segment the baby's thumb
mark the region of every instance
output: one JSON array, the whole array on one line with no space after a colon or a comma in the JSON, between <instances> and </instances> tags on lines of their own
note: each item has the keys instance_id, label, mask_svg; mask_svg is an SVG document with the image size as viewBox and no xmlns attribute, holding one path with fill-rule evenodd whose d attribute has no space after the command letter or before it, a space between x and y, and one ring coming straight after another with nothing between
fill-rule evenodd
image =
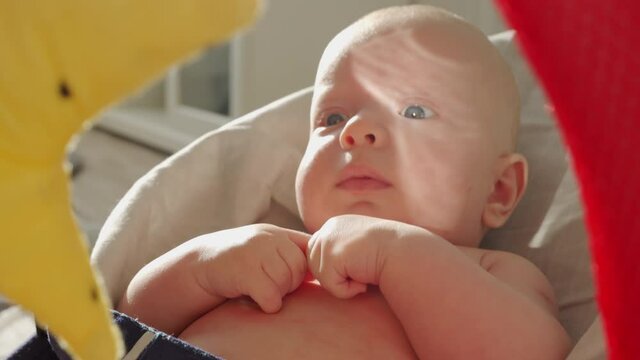
<instances>
[{"instance_id":1,"label":"baby's thumb","mask_svg":"<svg viewBox=\"0 0 640 360\"><path fill-rule=\"evenodd\" d=\"M336 297L344 299L348 299L353 297L361 293L365 293L367 289L367 285L362 283L351 280L347 280L342 283L337 285L333 293Z\"/></svg>"}]
</instances>

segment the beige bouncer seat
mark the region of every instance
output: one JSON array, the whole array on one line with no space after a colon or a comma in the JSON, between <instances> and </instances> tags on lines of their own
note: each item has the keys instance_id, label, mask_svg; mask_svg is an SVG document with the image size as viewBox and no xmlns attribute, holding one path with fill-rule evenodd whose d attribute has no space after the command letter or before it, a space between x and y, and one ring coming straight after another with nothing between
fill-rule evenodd
<instances>
[{"instance_id":1,"label":"beige bouncer seat","mask_svg":"<svg viewBox=\"0 0 640 360\"><path fill-rule=\"evenodd\" d=\"M158 165L137 181L112 212L101 231L91 258L102 274L113 302L117 301L136 272L148 262L181 243L203 233L259 222L267 222L302 230L294 194L294 177L308 138L311 89L307 88L272 103L205 135ZM514 252L531 260L548 276L555 290L560 309L560 320L576 344L569 360L605 359L605 347L594 295L590 258L580 199L569 160L542 91L519 52L515 43L513 30L490 37L510 64L516 77L522 100L522 117L518 149L529 159L530 175L528 190L512 217L504 227L490 232L482 243L483 247Z\"/></svg>"}]
</instances>

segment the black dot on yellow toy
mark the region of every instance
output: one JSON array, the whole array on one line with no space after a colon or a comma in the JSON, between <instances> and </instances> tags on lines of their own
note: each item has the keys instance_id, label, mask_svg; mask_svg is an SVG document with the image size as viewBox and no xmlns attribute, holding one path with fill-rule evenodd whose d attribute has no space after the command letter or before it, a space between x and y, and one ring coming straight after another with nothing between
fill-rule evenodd
<instances>
[{"instance_id":1,"label":"black dot on yellow toy","mask_svg":"<svg viewBox=\"0 0 640 360\"><path fill-rule=\"evenodd\" d=\"M70 98L72 95L71 90L66 81L61 81L59 84L58 89L59 95L63 98Z\"/></svg>"}]
</instances>

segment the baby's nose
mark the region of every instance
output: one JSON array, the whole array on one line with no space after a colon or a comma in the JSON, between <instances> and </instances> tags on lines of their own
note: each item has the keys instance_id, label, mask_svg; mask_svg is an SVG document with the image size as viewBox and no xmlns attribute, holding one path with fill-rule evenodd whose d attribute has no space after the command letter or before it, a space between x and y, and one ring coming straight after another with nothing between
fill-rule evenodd
<instances>
[{"instance_id":1,"label":"baby's nose","mask_svg":"<svg viewBox=\"0 0 640 360\"><path fill-rule=\"evenodd\" d=\"M362 144L367 143L371 145L375 144L376 139L376 135L372 133L368 133L363 136L363 139ZM351 135L346 135L345 137L345 141L348 145L352 145L350 146L356 145L356 139Z\"/></svg>"},{"instance_id":2,"label":"baby's nose","mask_svg":"<svg viewBox=\"0 0 640 360\"><path fill-rule=\"evenodd\" d=\"M358 117L354 117L347 122L342 130L340 137L340 144L343 149L349 149L358 146L365 146L367 145L377 147L383 144L385 137L385 131L382 126L374 121L368 121Z\"/></svg>"}]
</instances>

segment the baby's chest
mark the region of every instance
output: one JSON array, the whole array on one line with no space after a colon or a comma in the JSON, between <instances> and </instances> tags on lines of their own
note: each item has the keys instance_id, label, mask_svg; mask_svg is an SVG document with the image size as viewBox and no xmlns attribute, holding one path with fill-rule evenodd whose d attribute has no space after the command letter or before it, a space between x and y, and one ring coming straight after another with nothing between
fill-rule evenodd
<instances>
[{"instance_id":1,"label":"baby's chest","mask_svg":"<svg viewBox=\"0 0 640 360\"><path fill-rule=\"evenodd\" d=\"M401 325L376 288L371 288L369 292L348 300L337 299L314 283L304 283L293 293L288 295L284 300L282 309L277 314L265 314L249 300L244 299L230 300L195 321L181 334L181 338L212 353L233 359L250 358L302 358L306 359L323 358L379 358L408 359L415 356Z\"/></svg>"}]
</instances>

